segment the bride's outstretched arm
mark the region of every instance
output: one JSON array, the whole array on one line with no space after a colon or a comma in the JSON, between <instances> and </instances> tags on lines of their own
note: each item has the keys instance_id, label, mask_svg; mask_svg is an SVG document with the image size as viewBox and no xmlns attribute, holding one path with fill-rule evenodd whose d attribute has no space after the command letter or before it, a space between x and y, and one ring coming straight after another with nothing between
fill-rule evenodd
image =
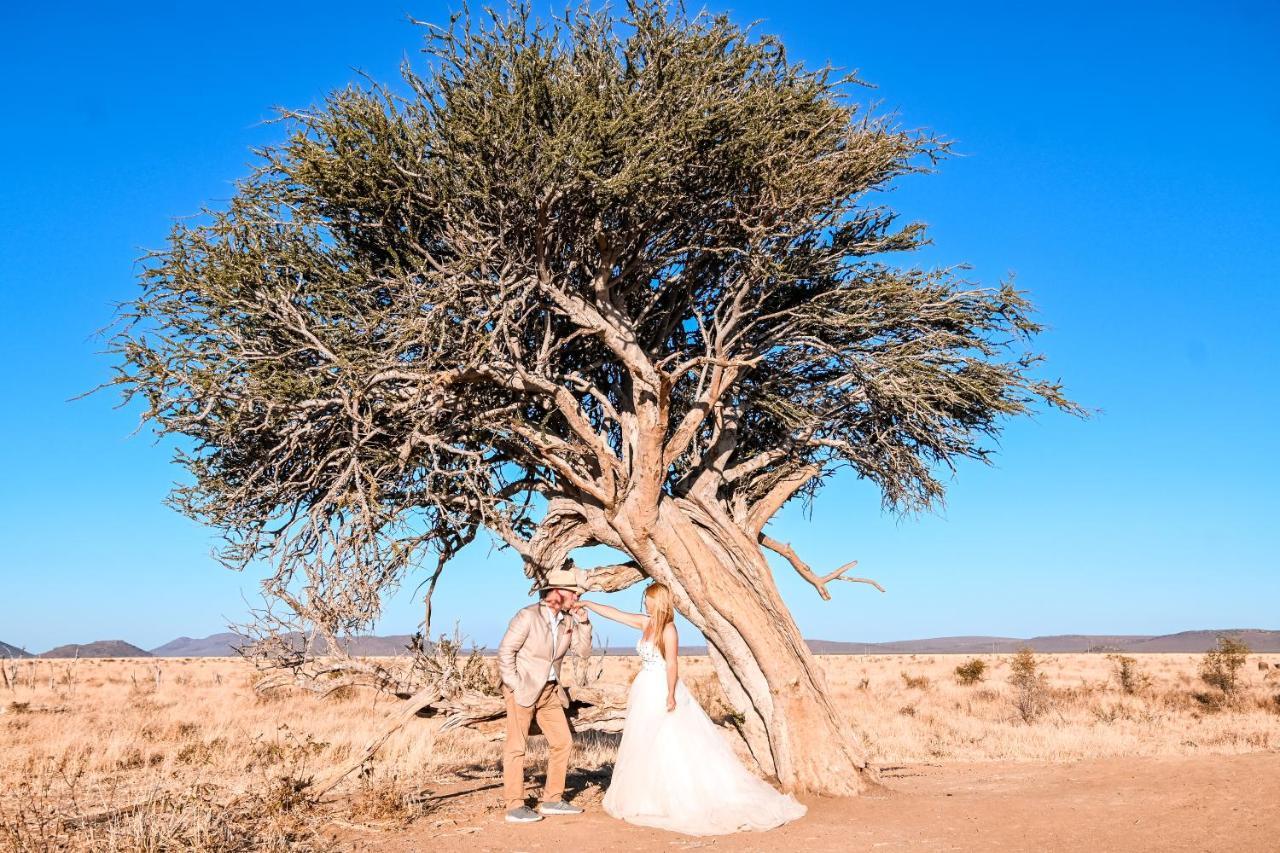
<instances>
[{"instance_id":1,"label":"bride's outstretched arm","mask_svg":"<svg viewBox=\"0 0 1280 853\"><path fill-rule=\"evenodd\" d=\"M673 622L669 622L664 628L663 642L666 667L668 691L667 710L672 711L676 706L676 686L678 679L678 634Z\"/></svg>"},{"instance_id":2,"label":"bride's outstretched arm","mask_svg":"<svg viewBox=\"0 0 1280 853\"><path fill-rule=\"evenodd\" d=\"M583 607L603 617L642 630L646 618L644 614L629 613L607 605L580 598L575 602L575 606Z\"/></svg>"}]
</instances>

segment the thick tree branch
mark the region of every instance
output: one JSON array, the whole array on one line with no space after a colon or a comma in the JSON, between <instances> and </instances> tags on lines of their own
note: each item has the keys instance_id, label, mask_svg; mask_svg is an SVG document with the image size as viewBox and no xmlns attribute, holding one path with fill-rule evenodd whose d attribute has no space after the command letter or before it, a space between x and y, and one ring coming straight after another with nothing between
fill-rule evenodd
<instances>
[{"instance_id":1,"label":"thick tree branch","mask_svg":"<svg viewBox=\"0 0 1280 853\"><path fill-rule=\"evenodd\" d=\"M580 581L586 589L609 593L619 591L627 588L646 579L634 561L629 561L625 563L595 567L590 569L580 569Z\"/></svg>"},{"instance_id":2,"label":"thick tree branch","mask_svg":"<svg viewBox=\"0 0 1280 853\"><path fill-rule=\"evenodd\" d=\"M753 504L748 511L746 528L754 536L758 535L767 523L790 498L821 473L821 469L816 466L806 466L779 479L775 485L760 499Z\"/></svg>"}]
</instances>

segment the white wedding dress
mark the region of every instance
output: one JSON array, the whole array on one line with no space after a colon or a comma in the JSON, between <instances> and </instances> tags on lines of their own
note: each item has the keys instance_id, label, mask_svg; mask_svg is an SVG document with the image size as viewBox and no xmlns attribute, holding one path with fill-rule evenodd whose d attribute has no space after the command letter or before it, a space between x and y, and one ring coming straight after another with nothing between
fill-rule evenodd
<instances>
[{"instance_id":1,"label":"white wedding dress","mask_svg":"<svg viewBox=\"0 0 1280 853\"><path fill-rule=\"evenodd\" d=\"M681 681L676 682L676 709L667 712L668 687L665 661L654 644L642 639L636 646L643 666L631 685L623 733L610 784L602 804L608 815L636 824L694 835L718 835L744 830L767 830L803 816L807 807L788 795L782 794L746 769L722 734Z\"/></svg>"}]
</instances>

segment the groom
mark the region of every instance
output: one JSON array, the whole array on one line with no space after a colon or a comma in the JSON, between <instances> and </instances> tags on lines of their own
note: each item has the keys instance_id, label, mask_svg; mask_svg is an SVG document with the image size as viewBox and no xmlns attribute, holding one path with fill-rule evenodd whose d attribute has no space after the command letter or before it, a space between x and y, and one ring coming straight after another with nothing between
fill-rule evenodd
<instances>
[{"instance_id":1,"label":"groom","mask_svg":"<svg viewBox=\"0 0 1280 853\"><path fill-rule=\"evenodd\" d=\"M570 560L563 568L550 570L538 590L540 601L516 612L498 648L498 662L506 708L506 740L503 755L504 795L508 822L521 823L539 821L543 815L580 814L583 810L562 800L572 738L565 713L569 701L558 675L566 652L571 650L582 659L591 655L592 631L585 609L570 614L570 607L584 590ZM544 794L536 812L526 806L524 798L524 759L530 724L535 717L547 741L549 753Z\"/></svg>"}]
</instances>

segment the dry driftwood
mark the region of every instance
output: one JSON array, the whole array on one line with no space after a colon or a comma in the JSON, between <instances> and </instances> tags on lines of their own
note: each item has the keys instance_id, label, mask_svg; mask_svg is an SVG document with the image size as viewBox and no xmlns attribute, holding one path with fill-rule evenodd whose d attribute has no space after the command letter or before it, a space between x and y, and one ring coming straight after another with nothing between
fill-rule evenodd
<instances>
[{"instance_id":1,"label":"dry driftwood","mask_svg":"<svg viewBox=\"0 0 1280 853\"><path fill-rule=\"evenodd\" d=\"M351 772L364 764L393 733L424 709L440 698L439 692L433 688L428 688L409 700L404 707L388 726L368 743L357 759L340 768L324 780L313 785L314 794L318 797L323 796Z\"/></svg>"},{"instance_id":2,"label":"dry driftwood","mask_svg":"<svg viewBox=\"0 0 1280 853\"><path fill-rule=\"evenodd\" d=\"M499 719L506 715L503 698L480 694L464 695L446 699L433 687L411 697L397 714L365 747L357 757L312 786L314 795L319 797L329 792L343 779L373 757L390 736L423 711L430 710L447 715L442 731ZM571 707L569 717L574 731L592 731L621 732L626 706L625 696L618 690L570 686Z\"/></svg>"}]
</instances>

